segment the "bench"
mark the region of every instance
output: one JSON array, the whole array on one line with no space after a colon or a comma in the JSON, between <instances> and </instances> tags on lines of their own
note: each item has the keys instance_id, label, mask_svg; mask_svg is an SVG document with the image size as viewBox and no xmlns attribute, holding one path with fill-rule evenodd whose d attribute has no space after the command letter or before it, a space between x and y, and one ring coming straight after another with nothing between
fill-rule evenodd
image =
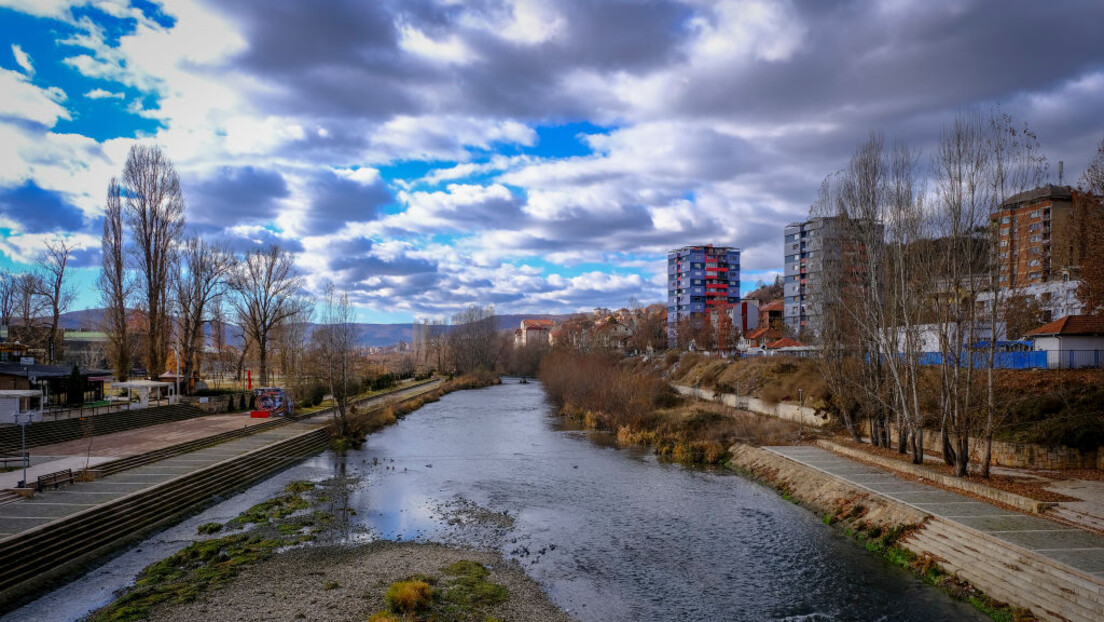
<instances>
[{"instance_id":1,"label":"bench","mask_svg":"<svg viewBox=\"0 0 1104 622\"><path fill-rule=\"evenodd\" d=\"M37 488L38 492L42 492L46 486L53 485L56 491L61 483L73 483L74 477L71 469L63 470L38 476L38 481Z\"/></svg>"},{"instance_id":2,"label":"bench","mask_svg":"<svg viewBox=\"0 0 1104 622\"><path fill-rule=\"evenodd\" d=\"M19 465L22 465L25 459L25 457L21 455L0 455L0 463L5 468L9 467L11 462L18 462Z\"/></svg>"}]
</instances>

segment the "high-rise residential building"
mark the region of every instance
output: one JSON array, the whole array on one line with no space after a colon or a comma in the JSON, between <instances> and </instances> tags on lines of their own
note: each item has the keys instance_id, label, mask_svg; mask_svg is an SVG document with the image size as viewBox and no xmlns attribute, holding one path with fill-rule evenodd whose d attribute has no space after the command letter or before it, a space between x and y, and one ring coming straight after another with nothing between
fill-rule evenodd
<instances>
[{"instance_id":1,"label":"high-rise residential building","mask_svg":"<svg viewBox=\"0 0 1104 622\"><path fill-rule=\"evenodd\" d=\"M703 245L699 246L687 246L668 252L668 339L671 346L677 342L677 328L681 320L688 318L696 329L701 326L707 314L725 310L731 305L737 304L740 299L740 252L737 248L722 246Z\"/></svg>"},{"instance_id":2,"label":"high-rise residential building","mask_svg":"<svg viewBox=\"0 0 1104 622\"><path fill-rule=\"evenodd\" d=\"M852 271L862 269L865 261L853 261L856 257L865 255L865 245L860 242L848 243L849 230L854 230L854 222L843 217L817 217L806 221L788 224L784 230L784 322L794 335L818 331L821 309L816 297L822 288L841 286L826 281L825 260L842 261L845 256L851 258L846 264L846 269ZM885 226L871 222L878 229L873 235L874 239L880 239Z\"/></svg>"},{"instance_id":3,"label":"high-rise residential building","mask_svg":"<svg viewBox=\"0 0 1104 622\"><path fill-rule=\"evenodd\" d=\"M1019 289L1052 281L1064 281L1077 278L1077 271L1080 264L1082 247L1073 223L1073 192L1070 187L1048 185L1015 195L1004 202L990 217L995 231L996 255L999 266L999 284L1001 288Z\"/></svg>"}]
</instances>

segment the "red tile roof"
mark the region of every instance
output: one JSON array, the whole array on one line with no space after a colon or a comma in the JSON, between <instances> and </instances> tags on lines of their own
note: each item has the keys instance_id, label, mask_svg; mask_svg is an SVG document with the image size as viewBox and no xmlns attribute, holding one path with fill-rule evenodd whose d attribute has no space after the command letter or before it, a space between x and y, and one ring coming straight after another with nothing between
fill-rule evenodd
<instances>
[{"instance_id":1,"label":"red tile roof","mask_svg":"<svg viewBox=\"0 0 1104 622\"><path fill-rule=\"evenodd\" d=\"M783 338L767 344L763 348L770 349L777 349L787 347L801 347L806 345L796 340L791 338Z\"/></svg>"},{"instance_id":2,"label":"red tile roof","mask_svg":"<svg viewBox=\"0 0 1104 622\"><path fill-rule=\"evenodd\" d=\"M767 311L784 311L784 306L783 301L779 300L774 300L763 305L759 307L760 312Z\"/></svg>"},{"instance_id":3,"label":"red tile roof","mask_svg":"<svg viewBox=\"0 0 1104 622\"><path fill-rule=\"evenodd\" d=\"M1039 327L1025 334L1029 336L1074 335L1104 335L1104 316L1082 315L1070 315L1054 321Z\"/></svg>"},{"instance_id":4,"label":"red tile roof","mask_svg":"<svg viewBox=\"0 0 1104 622\"><path fill-rule=\"evenodd\" d=\"M764 326L753 330L746 334L746 338L749 340L756 340L765 337L772 339L777 339L781 337L781 334L776 330L768 326Z\"/></svg>"}]
</instances>

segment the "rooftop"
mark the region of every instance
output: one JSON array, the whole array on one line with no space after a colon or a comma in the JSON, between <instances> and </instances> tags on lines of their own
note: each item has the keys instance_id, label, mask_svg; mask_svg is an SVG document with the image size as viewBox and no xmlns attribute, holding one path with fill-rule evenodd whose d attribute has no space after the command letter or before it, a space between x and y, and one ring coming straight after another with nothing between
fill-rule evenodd
<instances>
[{"instance_id":1,"label":"rooftop","mask_svg":"<svg viewBox=\"0 0 1104 622\"><path fill-rule=\"evenodd\" d=\"M1048 184L1028 191L1022 192L1012 196L1002 203L1001 207L1011 207L1021 203L1028 203L1047 199L1072 200L1072 189L1068 186L1057 186Z\"/></svg>"},{"instance_id":2,"label":"rooftop","mask_svg":"<svg viewBox=\"0 0 1104 622\"><path fill-rule=\"evenodd\" d=\"M1046 324L1028 332L1027 336L1047 336L1058 335L1071 336L1075 335L1086 336L1104 335L1104 316L1080 315L1067 316Z\"/></svg>"},{"instance_id":3,"label":"rooftop","mask_svg":"<svg viewBox=\"0 0 1104 622\"><path fill-rule=\"evenodd\" d=\"M0 374L4 375L22 377L35 376L41 378L51 378L70 377L73 367L64 365L46 365L42 364L24 365L17 363L0 363ZM112 372L108 370L86 369L79 370L83 376L110 376Z\"/></svg>"}]
</instances>

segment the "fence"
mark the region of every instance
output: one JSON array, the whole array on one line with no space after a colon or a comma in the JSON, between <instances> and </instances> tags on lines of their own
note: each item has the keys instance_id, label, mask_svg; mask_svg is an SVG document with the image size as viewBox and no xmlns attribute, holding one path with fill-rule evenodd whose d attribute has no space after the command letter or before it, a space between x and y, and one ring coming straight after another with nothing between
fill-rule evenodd
<instances>
[{"instance_id":1,"label":"fence","mask_svg":"<svg viewBox=\"0 0 1104 622\"><path fill-rule=\"evenodd\" d=\"M1104 366L1104 350L1060 350L1056 351L1017 351L995 352L994 357L994 368L1001 369L1060 369L1099 368ZM967 365L971 356L974 368L989 368L989 354L984 352L964 353L956 359L959 365ZM940 352L925 352L920 355L918 361L920 365L937 366L943 364L944 354Z\"/></svg>"}]
</instances>

